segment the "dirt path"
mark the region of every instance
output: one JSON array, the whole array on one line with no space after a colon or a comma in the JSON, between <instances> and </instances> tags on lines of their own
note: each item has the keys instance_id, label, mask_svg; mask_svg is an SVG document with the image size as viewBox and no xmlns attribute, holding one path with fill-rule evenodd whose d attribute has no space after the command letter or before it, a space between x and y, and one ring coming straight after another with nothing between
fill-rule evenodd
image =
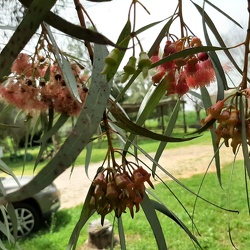
<instances>
[{"instance_id":1,"label":"dirt path","mask_svg":"<svg viewBox=\"0 0 250 250\"><path fill-rule=\"evenodd\" d=\"M197 174L204 173L213 156L212 146L208 145L194 145L175 149L169 149L165 150L159 162L161 166L165 168L169 173L178 178L187 178L193 175ZM86 177L84 166L75 167L71 174L71 169L69 169L56 179L55 183L61 192L61 208L67 208L75 206L83 203L89 188L92 179L101 163L95 163L90 166L89 173L89 180L87 176ZM232 152L231 148L222 147L220 152L221 158L221 164L222 166L233 162L234 156ZM161 171L157 171L158 175L165 180L171 179L167 176ZM139 158L144 162L150 166L150 161L144 156ZM213 163L208 171L215 171L215 164ZM236 159L243 159L240 152Z\"/></svg>"}]
</instances>

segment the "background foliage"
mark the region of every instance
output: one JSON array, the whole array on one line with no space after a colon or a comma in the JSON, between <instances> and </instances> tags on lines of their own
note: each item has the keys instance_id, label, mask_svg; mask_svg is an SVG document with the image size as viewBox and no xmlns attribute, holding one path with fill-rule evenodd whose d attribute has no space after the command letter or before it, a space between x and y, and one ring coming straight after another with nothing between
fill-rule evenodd
<instances>
[{"instance_id":1,"label":"background foliage","mask_svg":"<svg viewBox=\"0 0 250 250\"><path fill-rule=\"evenodd\" d=\"M120 29L120 34L116 42L98 32L95 23L87 13L84 4L76 0L74 2L80 25L66 20L61 13L62 7L67 9L69 2L49 1L45 6L42 0L21 0L19 1L3 1L1 6L11 13L9 23L1 26L5 36L0 56L0 65L1 97L8 105L19 107L15 119L5 115L10 113L9 109L3 109L1 116L2 141L17 127L24 129L25 139L25 156L36 132L40 132L38 140L39 150L34 169L38 167L52 139L57 145L52 158L44 164L32 181L18 190L0 198L1 205L24 199L44 188L74 164L81 152L86 149L85 167L86 175L91 164L92 142L106 137L107 150L100 168L91 186L77 222L69 240L68 249L75 249L80 232L90 217L97 212L103 220L107 214L111 214L118 226L118 232L122 249L126 249L126 244L122 219L127 208L133 218L141 208L151 228L158 249L167 249L167 236L162 228L162 216L170 219L183 229L196 247L200 246L196 233L191 231L182 221L162 200L157 198L157 189L153 191L145 188L144 182L151 184L150 177L157 177L156 168L160 169L183 188L203 200L202 194L193 192L158 163L159 158L169 143L195 140L206 130L210 128L216 166L218 183L222 184L219 148L226 145L232 147L232 154L237 154L241 146L244 157L245 174L241 177L245 183L248 206L248 182L250 174L250 167L248 147L249 141L249 117L248 62L250 34L249 29L242 41L227 46L225 40L206 10L207 6L211 7L235 26L242 27L239 23L208 0L199 5L195 0L190 2L199 15L203 29L204 41L200 39L186 22L183 14L185 10L182 0L171 2L175 9L170 17L149 24L145 19L142 26L137 29L137 23L140 17L137 13L137 8L142 8L146 13L150 12L142 1L132 1L128 6L128 18ZM184 95L195 102L198 114L201 106L207 110L207 117L202 120L201 128L191 134L173 135ZM176 102L170 116L164 132L152 131L144 126L161 101L167 97ZM137 142L138 136L146 137L160 142L153 158ZM162 26L147 52L140 35L159 25ZM124 103L140 105L135 119L130 119L123 107ZM242 65L234 59L231 53L234 47L244 48ZM152 162L152 166L145 166L138 157L139 152L147 156ZM238 73L240 81L229 84L231 70ZM62 47L58 33L68 36L68 45ZM211 99L209 83L216 85L216 97ZM2 161L2 171L14 176L10 168ZM226 57L231 66L221 64L220 52ZM58 142L55 137L67 126L68 130ZM127 159L127 155L134 155L135 161L130 163ZM186 211L191 223L194 227L192 214ZM222 211L232 211L221 204ZM114 145L114 138L119 140L119 146ZM173 33L176 23L178 23L178 31ZM163 190L169 189L163 181ZM23 61L26 56L31 59ZM119 178L125 179L123 183Z\"/></svg>"}]
</instances>

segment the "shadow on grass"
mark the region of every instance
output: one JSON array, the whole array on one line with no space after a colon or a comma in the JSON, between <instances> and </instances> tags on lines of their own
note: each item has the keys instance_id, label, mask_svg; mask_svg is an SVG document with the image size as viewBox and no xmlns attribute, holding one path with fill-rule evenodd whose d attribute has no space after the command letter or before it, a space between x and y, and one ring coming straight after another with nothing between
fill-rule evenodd
<instances>
[{"instance_id":1,"label":"shadow on grass","mask_svg":"<svg viewBox=\"0 0 250 250\"><path fill-rule=\"evenodd\" d=\"M59 231L71 222L71 215L65 210L60 210L55 213L46 221L44 223L42 227L39 231L39 235L53 232L57 232ZM35 232L34 235L36 234Z\"/></svg>"}]
</instances>

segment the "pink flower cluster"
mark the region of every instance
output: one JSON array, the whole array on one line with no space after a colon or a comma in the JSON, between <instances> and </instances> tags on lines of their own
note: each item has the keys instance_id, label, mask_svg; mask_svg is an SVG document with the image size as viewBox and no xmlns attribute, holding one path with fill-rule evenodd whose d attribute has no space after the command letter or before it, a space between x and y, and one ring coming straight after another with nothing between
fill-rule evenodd
<instances>
[{"instance_id":1,"label":"pink flower cluster","mask_svg":"<svg viewBox=\"0 0 250 250\"><path fill-rule=\"evenodd\" d=\"M37 57L35 62L28 54L21 53L12 65L12 70L13 76L10 77L6 83L0 85L0 97L4 99L7 102L23 110L33 111L34 110L44 111L51 107L57 112L62 113L66 113L71 116L74 116L78 115L86 99L88 91L87 87L85 86L86 76L81 74L81 68L75 63L71 63L72 71L77 81L79 94L82 103L80 103L74 99L65 83L62 73L57 64L50 66L50 63L44 57ZM49 80L45 81L45 77L49 72Z\"/></svg>"},{"instance_id":2,"label":"pink flower cluster","mask_svg":"<svg viewBox=\"0 0 250 250\"><path fill-rule=\"evenodd\" d=\"M177 94L181 96L188 92L190 88L195 88L202 87L209 84L215 80L215 72L212 64L210 58L209 60L208 54L204 52L201 52L197 54L190 55L186 57L179 58L169 62L164 63L157 67L157 72L152 78L153 83L157 84L164 79L166 83L166 95ZM173 42L169 40L166 42L163 53L162 58L159 57L159 48L150 59L153 63L158 61L170 55L183 50L190 48L198 47L202 46L200 39L196 37L188 37Z\"/></svg>"}]
</instances>

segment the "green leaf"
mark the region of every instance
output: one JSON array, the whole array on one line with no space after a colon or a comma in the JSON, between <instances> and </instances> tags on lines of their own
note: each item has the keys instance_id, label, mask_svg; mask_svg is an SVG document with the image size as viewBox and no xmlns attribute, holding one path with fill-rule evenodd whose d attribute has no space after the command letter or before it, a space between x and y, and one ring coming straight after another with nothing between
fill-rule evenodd
<instances>
[{"instance_id":1,"label":"green leaf","mask_svg":"<svg viewBox=\"0 0 250 250\"><path fill-rule=\"evenodd\" d=\"M220 185L222 186L221 177L220 162L220 158L219 151L218 147L216 143L216 136L214 132L216 125L215 125L213 120L210 122L213 123L213 129L210 130L213 147L214 152L214 156L216 168L217 177ZM210 107L212 106L212 104L210 96L206 88L204 87L202 88L201 89L201 93L204 106L206 110Z\"/></svg>"},{"instance_id":2,"label":"green leaf","mask_svg":"<svg viewBox=\"0 0 250 250\"><path fill-rule=\"evenodd\" d=\"M186 233L190 238L191 239L200 247L201 247L197 239L185 225L175 214L164 205L154 200L151 200L151 202L155 209L156 210L167 216L179 225Z\"/></svg>"},{"instance_id":3,"label":"green leaf","mask_svg":"<svg viewBox=\"0 0 250 250\"><path fill-rule=\"evenodd\" d=\"M235 24L241 28L243 27L237 22L233 19L227 14L216 6L209 1L207 0L204 1L211 6L219 12L226 17Z\"/></svg>"},{"instance_id":4,"label":"green leaf","mask_svg":"<svg viewBox=\"0 0 250 250\"><path fill-rule=\"evenodd\" d=\"M225 74L219 59L217 55L214 51L210 51L209 56L213 64L214 69L216 74L217 86L218 86L217 97L217 101L220 100L224 99L224 90L228 90L227 80L226 79ZM206 13L198 6L196 6L201 13L202 15L203 27L206 43L211 46L212 44L209 37L205 23L205 22L208 23L210 28L220 42L220 45L226 46L217 30L212 21ZM223 51L226 53L226 50Z\"/></svg>"},{"instance_id":5,"label":"green leaf","mask_svg":"<svg viewBox=\"0 0 250 250\"><path fill-rule=\"evenodd\" d=\"M122 216L118 218L118 228L120 243L121 250L126 250L126 242L124 229L123 227Z\"/></svg>"},{"instance_id":6,"label":"green leaf","mask_svg":"<svg viewBox=\"0 0 250 250\"><path fill-rule=\"evenodd\" d=\"M163 231L162 230L161 224L156 213L154 206L152 202L146 193L144 193L144 196L141 206L150 225L154 234L158 248L162 250L167 249L167 247Z\"/></svg>"},{"instance_id":7,"label":"green leaf","mask_svg":"<svg viewBox=\"0 0 250 250\"><path fill-rule=\"evenodd\" d=\"M81 230L89 219L95 212L95 209L90 206L90 202L92 195L94 192L95 186L91 185L88 192L84 202L80 216L80 217L74 228L74 229L71 234L67 248L67 250L75 250L77 245L77 243L80 233ZM96 171L98 172L97 173L101 170L100 169Z\"/></svg>"},{"instance_id":8,"label":"green leaf","mask_svg":"<svg viewBox=\"0 0 250 250\"><path fill-rule=\"evenodd\" d=\"M40 140L38 140L35 142L40 143L47 141L49 139L58 132L59 129L65 124L69 117L69 115L65 113L62 113L59 118L58 118L56 122L48 131L44 131L44 133L41 139L40 137Z\"/></svg>"},{"instance_id":9,"label":"green leaf","mask_svg":"<svg viewBox=\"0 0 250 250\"><path fill-rule=\"evenodd\" d=\"M119 110L116 108L112 109L110 111L115 118L116 120L116 122L114 122L117 126L133 134L134 135L138 135L153 139L154 140L170 142L181 142L191 140L195 138L196 137L183 138L179 138L171 137L155 133L141 126L134 123L128 118Z\"/></svg>"},{"instance_id":10,"label":"green leaf","mask_svg":"<svg viewBox=\"0 0 250 250\"><path fill-rule=\"evenodd\" d=\"M46 29L49 37L52 44L55 57L59 66L62 71L64 79L69 90L72 96L80 103L82 103L82 102L79 95L79 91L78 91L76 79L73 73L70 65L68 61L60 51L57 45L53 35L51 31L49 26L47 24L43 24Z\"/></svg>"},{"instance_id":11,"label":"green leaf","mask_svg":"<svg viewBox=\"0 0 250 250\"><path fill-rule=\"evenodd\" d=\"M151 23L141 28L134 32L137 34L137 35L149 29L150 28L155 27L153 26L157 25L162 22L166 20L167 19L163 19L163 20Z\"/></svg>"},{"instance_id":12,"label":"green leaf","mask_svg":"<svg viewBox=\"0 0 250 250\"><path fill-rule=\"evenodd\" d=\"M162 29L159 34L156 38L148 53L149 57L151 57L156 49L157 49L160 44L162 40L166 35L166 33L168 33L170 27L173 21L172 19L167 22L167 23ZM133 76L132 74L132 76L128 82L123 88L120 94L117 96L116 101L117 102L121 99L132 84L139 75L141 73L141 69L137 69L137 70Z\"/></svg>"},{"instance_id":13,"label":"green leaf","mask_svg":"<svg viewBox=\"0 0 250 250\"><path fill-rule=\"evenodd\" d=\"M225 47L209 46L199 46L201 47L196 47L182 50L182 51L177 52L165 57L162 59L152 64L151 67L152 68L156 67L167 62L173 61L174 60L178 58L184 57L202 52L215 51L225 50L229 49Z\"/></svg>"},{"instance_id":14,"label":"green leaf","mask_svg":"<svg viewBox=\"0 0 250 250\"><path fill-rule=\"evenodd\" d=\"M127 47L131 38L131 24L129 20L128 20L125 25L119 36L118 41L117 39L117 44L121 47ZM107 81L110 81L114 76L116 74L119 67L125 54L125 53L124 49L123 51L120 51L116 66L112 68L112 70L107 73Z\"/></svg>"},{"instance_id":15,"label":"green leaf","mask_svg":"<svg viewBox=\"0 0 250 250\"><path fill-rule=\"evenodd\" d=\"M16 182L20 185L19 181L18 180L13 172L9 166L8 168L8 166L1 158L0 161L0 170L5 173L13 177Z\"/></svg>"},{"instance_id":16,"label":"green leaf","mask_svg":"<svg viewBox=\"0 0 250 250\"><path fill-rule=\"evenodd\" d=\"M85 172L87 177L89 178L88 172L89 166L91 162L91 158L93 147L93 141L92 141L86 145L86 149L85 162Z\"/></svg>"},{"instance_id":17,"label":"green leaf","mask_svg":"<svg viewBox=\"0 0 250 250\"><path fill-rule=\"evenodd\" d=\"M211 45L205 23L206 23L219 43L221 47L226 47L226 46L216 27L213 22L209 16L204 10L203 8L191 1L195 6L199 12L202 17L203 27L206 40L208 45ZM228 49L225 49L224 52L237 70L238 70L239 73L242 74L242 70L238 65L231 54Z\"/></svg>"},{"instance_id":18,"label":"green leaf","mask_svg":"<svg viewBox=\"0 0 250 250\"><path fill-rule=\"evenodd\" d=\"M21 128L19 126L13 125L8 124L0 123L0 129L4 129L13 128Z\"/></svg>"},{"instance_id":19,"label":"green leaf","mask_svg":"<svg viewBox=\"0 0 250 250\"><path fill-rule=\"evenodd\" d=\"M212 127L210 126L214 126L213 125L216 121L216 119L211 119L210 121L206 123L206 124L199 129L191 133L190 132L190 136L192 134L200 134L210 128Z\"/></svg>"},{"instance_id":20,"label":"green leaf","mask_svg":"<svg viewBox=\"0 0 250 250\"><path fill-rule=\"evenodd\" d=\"M160 32L156 38L150 49L149 48L148 56L151 57L160 44L162 40L163 39L164 39L169 32L170 27L174 20L173 18L169 18L171 19L165 24Z\"/></svg>"},{"instance_id":21,"label":"green leaf","mask_svg":"<svg viewBox=\"0 0 250 250\"><path fill-rule=\"evenodd\" d=\"M139 132L145 135L146 137L147 133L144 129L144 134L142 130L143 130L142 125L155 109L161 99L164 95L166 91L166 86L167 82L164 78L157 86L151 86L143 100L137 114L136 124L132 126L126 128L130 130L131 134L129 135L128 139L124 148L124 150L126 150L130 147L130 142L134 140L137 134L140 135ZM131 126L131 121L127 121L129 126L130 124ZM134 128L137 127L138 129Z\"/></svg>"},{"instance_id":22,"label":"green leaf","mask_svg":"<svg viewBox=\"0 0 250 250\"><path fill-rule=\"evenodd\" d=\"M7 194L5 198L4 197L0 198L0 204L4 204L8 201L16 201L25 199L40 191L51 183L72 164L83 149L89 142L96 131L107 104L110 93L111 84L108 84L104 76L100 74L104 60L108 53L106 47L98 45L94 45L94 61L91 85L89 90L89 94L86 100L85 105L80 114L72 131L57 153L29 183L25 185L20 189L11 193Z\"/></svg>"},{"instance_id":23,"label":"green leaf","mask_svg":"<svg viewBox=\"0 0 250 250\"><path fill-rule=\"evenodd\" d=\"M12 36L7 44L3 49L0 55L0 81L5 77L9 75L10 73L11 66L13 62L24 47L35 33L42 22L45 16L54 5L57 0L51 0L44 4L44 0L33 0L30 5L23 19Z\"/></svg>"},{"instance_id":24,"label":"green leaf","mask_svg":"<svg viewBox=\"0 0 250 250\"><path fill-rule=\"evenodd\" d=\"M67 21L59 16L50 11L49 11L45 17L44 16L44 21L51 26L60 31L70 36L77 38L81 40L92 42L97 44L108 45L119 48L120 49L125 49L127 48L122 48L118 46L108 39L108 38L101 34L92 30L84 28L78 25L76 25ZM19 0L24 6L28 8L32 2L32 0Z\"/></svg>"},{"instance_id":25,"label":"green leaf","mask_svg":"<svg viewBox=\"0 0 250 250\"><path fill-rule=\"evenodd\" d=\"M244 160L244 164L246 171L247 169L248 176L250 179L250 161L249 156L248 141L246 127L246 121L244 103L246 103L245 96L244 98L241 94L240 99L240 110L241 128L241 132L242 148Z\"/></svg>"},{"instance_id":26,"label":"green leaf","mask_svg":"<svg viewBox=\"0 0 250 250\"><path fill-rule=\"evenodd\" d=\"M42 158L42 156L47 147L48 143L48 140L42 140L41 143L38 154L36 158L35 164L33 170L34 173L36 169L36 168L41 160ZM42 113L44 112L40 113L40 119L41 123L44 133L51 129L50 128L49 124L51 124L51 122L49 122L49 119L53 119L53 117L49 116L51 115L47 116L47 113ZM49 113L50 115L50 112Z\"/></svg>"},{"instance_id":27,"label":"green leaf","mask_svg":"<svg viewBox=\"0 0 250 250\"><path fill-rule=\"evenodd\" d=\"M165 136L171 136L172 133L175 126L178 115L180 108L180 99L179 99L174 108L174 109L171 114L168 125L164 133ZM158 162L168 142L164 141L161 141L157 150L155 154L154 160L157 162ZM154 178L157 165L153 163L152 170L152 175Z\"/></svg>"}]
</instances>

